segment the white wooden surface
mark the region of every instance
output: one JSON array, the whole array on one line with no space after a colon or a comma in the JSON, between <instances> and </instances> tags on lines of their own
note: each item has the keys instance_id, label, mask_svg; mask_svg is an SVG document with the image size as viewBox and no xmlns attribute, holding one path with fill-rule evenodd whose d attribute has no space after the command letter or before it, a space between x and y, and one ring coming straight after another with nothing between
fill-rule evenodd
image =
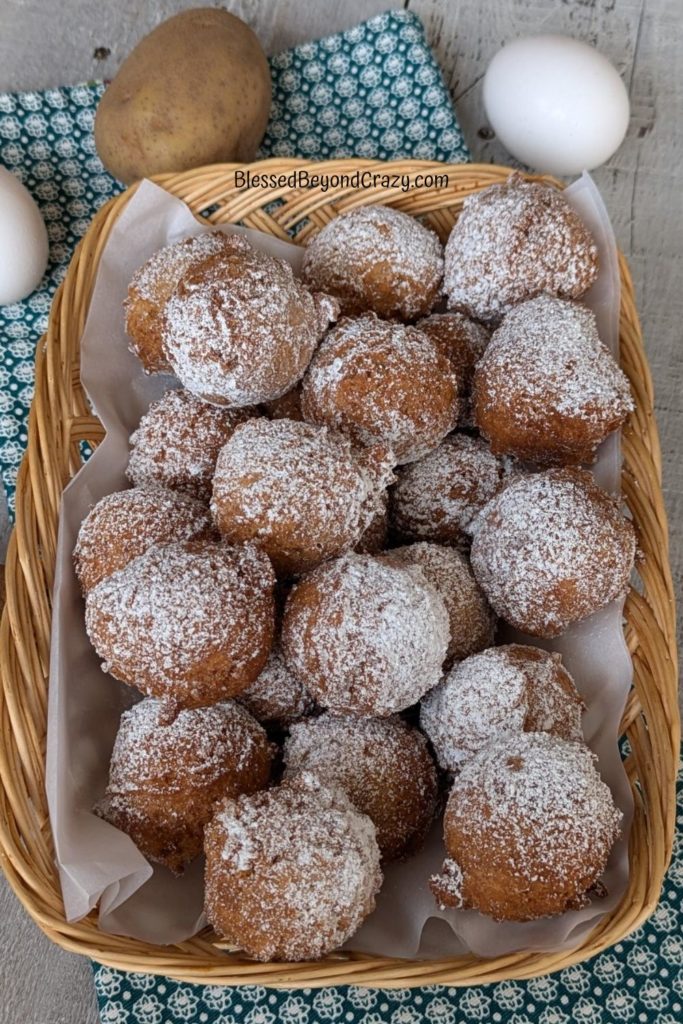
<instances>
[{"instance_id":1,"label":"white wooden surface","mask_svg":"<svg viewBox=\"0 0 683 1024\"><path fill-rule=\"evenodd\" d=\"M381 0L229 0L222 5L251 23L269 53L346 27L390 7L407 6L421 16L440 62L475 159L507 163L505 151L489 135L482 108L480 81L491 57L506 40L525 34L554 31L568 33L595 44L613 60L629 86L633 117L626 141L609 165L594 173L611 213L620 244L631 262L657 394L657 409L664 457L665 487L672 530L672 560L680 598L683 569L683 460L680 455L683 402L683 372L681 356L683 311L683 173L679 164L683 146L683 40L681 0L409 0L404 4ZM0 0L0 90L40 88L112 75L136 41L162 19L180 9L210 4L183 0ZM0 886L0 1024L96 1024L97 1016L88 962L54 948L27 918L3 882Z\"/></svg>"}]
</instances>

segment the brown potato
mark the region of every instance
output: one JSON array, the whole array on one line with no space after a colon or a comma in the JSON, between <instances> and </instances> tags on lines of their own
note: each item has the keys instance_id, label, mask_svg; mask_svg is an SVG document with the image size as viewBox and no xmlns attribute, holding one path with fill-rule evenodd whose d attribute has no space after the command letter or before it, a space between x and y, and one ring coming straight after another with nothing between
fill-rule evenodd
<instances>
[{"instance_id":1,"label":"brown potato","mask_svg":"<svg viewBox=\"0 0 683 1024\"><path fill-rule=\"evenodd\" d=\"M134 48L107 89L99 105L95 121L95 142L102 162L115 177L126 183L162 172L179 171L215 162L252 160L265 131L270 108L271 80L268 63L257 37L243 21L221 9L201 8L183 12L162 23Z\"/></svg>"}]
</instances>

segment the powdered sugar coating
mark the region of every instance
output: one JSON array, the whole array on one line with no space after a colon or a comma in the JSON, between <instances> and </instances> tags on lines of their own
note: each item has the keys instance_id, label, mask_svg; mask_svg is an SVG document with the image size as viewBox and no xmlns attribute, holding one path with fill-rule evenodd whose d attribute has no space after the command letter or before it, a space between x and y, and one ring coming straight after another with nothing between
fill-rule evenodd
<instances>
[{"instance_id":1,"label":"powdered sugar coating","mask_svg":"<svg viewBox=\"0 0 683 1024\"><path fill-rule=\"evenodd\" d=\"M545 733L521 733L496 740L466 763L454 783L444 819L444 838L449 856L443 887L440 876L433 877L431 885L440 903L476 909L496 919L525 920L556 914L588 903L588 893L603 872L612 846L618 835L622 816L596 770L596 758L585 745L566 741Z\"/></svg>"},{"instance_id":2,"label":"powdered sugar coating","mask_svg":"<svg viewBox=\"0 0 683 1024\"><path fill-rule=\"evenodd\" d=\"M312 360L303 382L302 409L306 421L328 425L348 435L361 445L384 444L390 447L399 463L411 462L430 452L456 424L459 411L458 382L449 361L426 335L416 328L383 321L371 314L352 319L344 319L326 336Z\"/></svg>"},{"instance_id":3,"label":"powdered sugar coating","mask_svg":"<svg viewBox=\"0 0 683 1024\"><path fill-rule=\"evenodd\" d=\"M294 276L290 264L252 248L243 236L230 235L230 248L206 259L183 276L165 308L163 344L173 370L188 390L215 404L238 408L274 399L289 391L301 377L319 340L330 322L336 318L338 306L334 299L309 292Z\"/></svg>"},{"instance_id":4,"label":"powdered sugar coating","mask_svg":"<svg viewBox=\"0 0 683 1024\"><path fill-rule=\"evenodd\" d=\"M96 813L130 835L147 858L163 863L176 873L201 852L204 826L211 817L213 805L219 798L253 792L268 785L272 755L265 731L245 709L231 701L202 708L182 710L170 721L164 702L147 697L122 715L111 760L108 785L104 797L96 807Z\"/></svg>"},{"instance_id":5,"label":"powdered sugar coating","mask_svg":"<svg viewBox=\"0 0 683 1024\"><path fill-rule=\"evenodd\" d=\"M635 534L631 523L624 518L617 501L596 485L591 475L583 470L566 468L517 477L483 509L474 526L471 563L476 578L497 613L517 628L532 635L549 637L559 635L572 623L587 616L626 591L635 556Z\"/></svg>"},{"instance_id":6,"label":"powdered sugar coating","mask_svg":"<svg viewBox=\"0 0 683 1024\"><path fill-rule=\"evenodd\" d=\"M448 907L463 908L463 874L459 865L448 856L444 861L440 873L431 877L430 886L442 910Z\"/></svg>"},{"instance_id":7,"label":"powdered sugar coating","mask_svg":"<svg viewBox=\"0 0 683 1024\"><path fill-rule=\"evenodd\" d=\"M491 645L494 639L496 620L485 596L475 579L466 557L458 549L426 542L420 542L391 550L382 556L393 563L417 566L443 598L449 617L450 637L444 670L450 667L454 661L463 659Z\"/></svg>"},{"instance_id":8,"label":"powdered sugar coating","mask_svg":"<svg viewBox=\"0 0 683 1024\"><path fill-rule=\"evenodd\" d=\"M537 648L515 644L488 649L465 659L455 666L440 684L423 697L420 710L420 725L432 743L441 768L454 772L489 743L519 732L548 732L567 740L582 741L581 719L583 704L571 677L562 665L560 656Z\"/></svg>"},{"instance_id":9,"label":"powdered sugar coating","mask_svg":"<svg viewBox=\"0 0 683 1024\"><path fill-rule=\"evenodd\" d=\"M448 358L459 382L460 411L459 424L464 427L473 427L471 404L471 388L475 365L482 356L490 340L490 332L481 324L456 311L444 313L437 313L419 321L416 326L430 337L431 339Z\"/></svg>"},{"instance_id":10,"label":"powdered sugar coating","mask_svg":"<svg viewBox=\"0 0 683 1024\"><path fill-rule=\"evenodd\" d=\"M384 206L364 206L343 213L326 225L308 243L304 255L302 274L310 286L336 296L345 314L361 313L370 310L384 317L411 320L430 311L438 298L443 272L443 251L437 235L414 218L393 208Z\"/></svg>"},{"instance_id":11,"label":"powdered sugar coating","mask_svg":"<svg viewBox=\"0 0 683 1024\"><path fill-rule=\"evenodd\" d=\"M197 707L237 694L258 677L271 649L274 629L273 572L268 557L252 545L235 548L216 542L191 541L154 547L94 587L86 597L86 627L93 646L104 661L103 669L143 692L179 706Z\"/></svg>"},{"instance_id":12,"label":"powdered sugar coating","mask_svg":"<svg viewBox=\"0 0 683 1024\"><path fill-rule=\"evenodd\" d=\"M152 485L113 493L102 498L95 504L81 524L74 553L75 570L84 593L108 576L122 568L153 545L208 536L211 532L211 520L207 506L188 495L178 493L159 486Z\"/></svg>"},{"instance_id":13,"label":"powdered sugar coating","mask_svg":"<svg viewBox=\"0 0 683 1024\"><path fill-rule=\"evenodd\" d=\"M356 808L370 817L377 829L377 841L384 860L391 860L414 853L420 846L434 817L438 790L437 773L424 736L397 716L383 719L360 719L326 713L322 716L292 725L284 747L285 779L301 771L309 771L323 782L338 785L344 790Z\"/></svg>"},{"instance_id":14,"label":"powdered sugar coating","mask_svg":"<svg viewBox=\"0 0 683 1024\"><path fill-rule=\"evenodd\" d=\"M285 664L280 648L276 646L271 653L267 663L257 679L246 689L240 693L238 700L259 722L274 723L284 727L313 713L316 707L314 698L289 670Z\"/></svg>"},{"instance_id":15,"label":"powdered sugar coating","mask_svg":"<svg viewBox=\"0 0 683 1024\"><path fill-rule=\"evenodd\" d=\"M493 185L467 197L446 245L444 282L449 308L461 310L478 320L488 322L497 320L516 304L543 293L577 299L586 292L597 276L598 256L596 244L587 229L559 191L553 187L539 183L525 181L515 173L506 183Z\"/></svg>"},{"instance_id":16,"label":"powdered sugar coating","mask_svg":"<svg viewBox=\"0 0 683 1024\"><path fill-rule=\"evenodd\" d=\"M393 479L391 451L377 446L356 456L348 439L326 428L286 419L252 419L236 429L218 457L214 479L211 508L215 523L223 536L232 542L253 541L268 553L278 574L287 576L307 571L356 544L381 506L386 485Z\"/></svg>"},{"instance_id":17,"label":"powdered sugar coating","mask_svg":"<svg viewBox=\"0 0 683 1024\"><path fill-rule=\"evenodd\" d=\"M205 907L209 921L220 934L258 960L314 960L345 943L375 906L375 896L382 882L374 825L366 815L357 812L341 788L325 784L305 772L269 791L222 802L206 831L205 848L207 858Z\"/></svg>"},{"instance_id":18,"label":"powdered sugar coating","mask_svg":"<svg viewBox=\"0 0 683 1024\"><path fill-rule=\"evenodd\" d=\"M287 601L282 630L282 648L287 666L314 695L321 706L342 714L384 717L410 706L438 682L449 641L449 621L444 601L419 568L395 566L373 556L350 553L307 575L294 587Z\"/></svg>"},{"instance_id":19,"label":"powdered sugar coating","mask_svg":"<svg viewBox=\"0 0 683 1024\"><path fill-rule=\"evenodd\" d=\"M209 707L181 709L174 718L169 718L167 705L155 698L144 698L122 715L110 765L108 792L126 793L141 787L160 793L181 792L190 777L195 785L207 785L225 776L227 771L239 773L248 769L254 750L267 747L266 733L250 713L235 701L221 701Z\"/></svg>"},{"instance_id":20,"label":"powdered sugar coating","mask_svg":"<svg viewBox=\"0 0 683 1024\"><path fill-rule=\"evenodd\" d=\"M230 247L232 243L224 233L217 231L211 231L170 244L157 251L134 273L131 284L136 296L160 305L169 297L175 286L186 271L195 264Z\"/></svg>"},{"instance_id":21,"label":"powdered sugar coating","mask_svg":"<svg viewBox=\"0 0 683 1024\"><path fill-rule=\"evenodd\" d=\"M137 485L159 483L174 490L184 491L208 502L218 454L238 424L257 414L250 408L235 410L211 405L184 389L168 391L153 403L130 438L131 451L126 473L131 482Z\"/></svg>"},{"instance_id":22,"label":"powdered sugar coating","mask_svg":"<svg viewBox=\"0 0 683 1024\"><path fill-rule=\"evenodd\" d=\"M546 465L593 462L598 444L620 426L633 406L628 379L600 339L594 313L580 304L544 295L523 303L511 310L494 333L474 375L474 408L477 425L490 442L494 453L512 455L524 460Z\"/></svg>"},{"instance_id":23,"label":"powdered sugar coating","mask_svg":"<svg viewBox=\"0 0 683 1024\"><path fill-rule=\"evenodd\" d=\"M458 432L449 436L432 452L422 459L398 471L396 484L390 491L390 505L391 523L398 536L405 540L423 540L462 547L468 544L470 525L474 517L499 490L503 481L503 464L491 452L485 441Z\"/></svg>"},{"instance_id":24,"label":"powdered sugar coating","mask_svg":"<svg viewBox=\"0 0 683 1024\"><path fill-rule=\"evenodd\" d=\"M159 250L136 271L129 286L127 298L124 304L127 331L131 339L131 349L140 358L146 373L172 372L164 351L162 337L164 308L179 280L191 267L228 247L227 236L219 232L208 232L195 237L187 238Z\"/></svg>"}]
</instances>

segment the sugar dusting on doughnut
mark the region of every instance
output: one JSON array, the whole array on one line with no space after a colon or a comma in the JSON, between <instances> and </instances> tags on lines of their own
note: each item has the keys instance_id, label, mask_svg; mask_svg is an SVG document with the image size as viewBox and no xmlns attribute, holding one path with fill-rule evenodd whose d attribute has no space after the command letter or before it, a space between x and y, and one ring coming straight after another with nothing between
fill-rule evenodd
<instances>
[{"instance_id":1,"label":"sugar dusting on doughnut","mask_svg":"<svg viewBox=\"0 0 683 1024\"><path fill-rule=\"evenodd\" d=\"M220 232L213 231L181 240L157 251L135 272L129 286L124 308L131 349L140 358L146 373L171 372L164 348L162 336L164 307L183 274L195 264L229 247L227 236Z\"/></svg>"},{"instance_id":2,"label":"sugar dusting on doughnut","mask_svg":"<svg viewBox=\"0 0 683 1024\"><path fill-rule=\"evenodd\" d=\"M475 576L497 614L519 629L533 635L550 637L561 634L572 622L580 620L626 592L635 554L635 533L632 525L621 513L619 502L600 488L586 470L566 468L521 476L515 479L483 509L474 524L471 562Z\"/></svg>"},{"instance_id":3,"label":"sugar dusting on doughnut","mask_svg":"<svg viewBox=\"0 0 683 1024\"><path fill-rule=\"evenodd\" d=\"M185 389L174 389L166 392L151 405L130 438L131 450L126 474L133 484L140 485L156 482L173 489L190 493L208 502L211 495L211 485L218 455L237 425L257 414L253 408L229 409L209 404Z\"/></svg>"},{"instance_id":4,"label":"sugar dusting on doughnut","mask_svg":"<svg viewBox=\"0 0 683 1024\"><path fill-rule=\"evenodd\" d=\"M453 786L444 821L444 836L447 852L444 875L432 876L431 887L440 905L477 909L495 919L527 920L559 913L587 904L589 891L603 872L612 846L618 835L622 816L614 804L611 793L596 771L596 758L586 746L543 733L522 733L492 743L465 763Z\"/></svg>"},{"instance_id":5,"label":"sugar dusting on doughnut","mask_svg":"<svg viewBox=\"0 0 683 1024\"><path fill-rule=\"evenodd\" d=\"M207 783L223 775L227 763L237 772L249 764L253 749L262 742L265 735L252 716L235 701L220 702L208 707L182 710L172 719L167 716L167 708L163 701L146 697L123 714L110 765L109 791L125 792L140 786L160 792L179 788L179 780L161 779L158 767L165 756L162 751L183 764L183 771ZM148 743L155 747L156 755L150 759Z\"/></svg>"},{"instance_id":6,"label":"sugar dusting on doughnut","mask_svg":"<svg viewBox=\"0 0 683 1024\"><path fill-rule=\"evenodd\" d=\"M455 432L445 438L437 448L422 459L398 470L396 484L390 491L391 523L398 536L404 540L422 540L461 546L467 546L470 526L474 517L502 486L504 471L502 462L494 456L484 440Z\"/></svg>"},{"instance_id":7,"label":"sugar dusting on doughnut","mask_svg":"<svg viewBox=\"0 0 683 1024\"><path fill-rule=\"evenodd\" d=\"M220 543L191 541L152 548L91 590L86 599L86 628L95 649L104 660L103 669L146 693L180 706L200 706L237 694L256 678L266 662L271 647L274 625L273 587L275 578L268 557L250 544L236 549Z\"/></svg>"},{"instance_id":8,"label":"sugar dusting on doughnut","mask_svg":"<svg viewBox=\"0 0 683 1024\"><path fill-rule=\"evenodd\" d=\"M260 418L251 420L237 428L219 455L213 484L212 511L217 528L232 544L252 540L269 554L278 573L288 575L305 572L356 544L375 516L381 512L386 485L393 479L391 450L380 445L356 454L347 438L327 428L297 421Z\"/></svg>"},{"instance_id":9,"label":"sugar dusting on doughnut","mask_svg":"<svg viewBox=\"0 0 683 1024\"><path fill-rule=\"evenodd\" d=\"M237 408L275 399L290 390L301 377L319 340L329 323L336 318L338 307L335 299L311 292L295 278L290 263L254 249L243 236L230 235L230 250L211 256L185 274L165 307L163 339L165 351L174 371L186 388L208 401Z\"/></svg>"},{"instance_id":10,"label":"sugar dusting on doughnut","mask_svg":"<svg viewBox=\"0 0 683 1024\"><path fill-rule=\"evenodd\" d=\"M284 757L287 778L303 770L309 771L322 781L341 786L358 809L369 816L377 828L377 840L384 859L389 860L412 854L420 847L435 814L438 789L436 769L425 738L419 730L409 726L397 716L383 719L360 719L326 713L322 716L292 725L285 744Z\"/></svg>"},{"instance_id":11,"label":"sugar dusting on doughnut","mask_svg":"<svg viewBox=\"0 0 683 1024\"><path fill-rule=\"evenodd\" d=\"M560 192L551 186L525 181L518 175L512 175L506 183L493 185L466 198L460 215L446 245L444 287L448 297L449 308L462 310L474 318L485 322L497 320L516 304L545 292L565 298L578 298L586 292L597 276L598 266L597 248L588 230Z\"/></svg>"},{"instance_id":12,"label":"sugar dusting on doughnut","mask_svg":"<svg viewBox=\"0 0 683 1024\"><path fill-rule=\"evenodd\" d=\"M189 495L173 491L161 486L152 485L113 493L102 498L95 504L81 524L74 553L74 565L83 591L87 592L104 578L119 570L154 544L162 544L211 535L212 530L208 507Z\"/></svg>"},{"instance_id":13,"label":"sugar dusting on doughnut","mask_svg":"<svg viewBox=\"0 0 683 1024\"><path fill-rule=\"evenodd\" d=\"M343 213L328 224L309 242L305 251L302 272L304 279L313 287L338 296L345 314L359 313L371 310L382 316L411 320L429 312L438 298L443 271L443 251L437 235L414 218L402 212L386 206L365 206Z\"/></svg>"},{"instance_id":14,"label":"sugar dusting on doughnut","mask_svg":"<svg viewBox=\"0 0 683 1024\"><path fill-rule=\"evenodd\" d=\"M594 314L582 305L544 295L519 305L509 312L494 334L476 369L474 377L474 405L476 422L496 452L543 464L592 462L598 445L610 433L621 425L633 405L628 379L600 339Z\"/></svg>"},{"instance_id":15,"label":"sugar dusting on doughnut","mask_svg":"<svg viewBox=\"0 0 683 1024\"><path fill-rule=\"evenodd\" d=\"M316 707L314 698L286 666L280 648L275 646L264 668L253 684L239 694L238 701L259 721L286 726L313 713Z\"/></svg>"},{"instance_id":16,"label":"sugar dusting on doughnut","mask_svg":"<svg viewBox=\"0 0 683 1024\"><path fill-rule=\"evenodd\" d=\"M253 792L266 786L270 777L272 749L264 730L246 710L232 701L218 703L210 707L182 710L172 720L163 701L147 698L135 705L122 716L112 755L106 792L95 808L96 813L129 835L147 858L164 864L177 874L202 851L203 828L211 817L213 806L219 798Z\"/></svg>"},{"instance_id":17,"label":"sugar dusting on doughnut","mask_svg":"<svg viewBox=\"0 0 683 1024\"><path fill-rule=\"evenodd\" d=\"M514 644L484 650L458 663L438 686L425 695L421 703L420 725L432 742L439 762L444 769L456 771L471 757L493 740L522 731L550 732L568 740L582 741L581 719L583 703L576 690L573 681L562 665L560 656L535 648Z\"/></svg>"},{"instance_id":18,"label":"sugar dusting on doughnut","mask_svg":"<svg viewBox=\"0 0 683 1024\"><path fill-rule=\"evenodd\" d=\"M454 661L464 658L493 644L496 620L483 592L477 583L465 555L455 548L426 542L412 544L392 549L380 557L397 564L410 565L418 567L443 598L449 616L450 638L444 669L448 669Z\"/></svg>"},{"instance_id":19,"label":"sugar dusting on doughnut","mask_svg":"<svg viewBox=\"0 0 683 1024\"><path fill-rule=\"evenodd\" d=\"M303 382L302 411L308 421L325 424L347 434L358 443L364 445L383 443L391 448L399 463L411 462L425 455L457 424L459 409L459 384L448 359L426 335L417 328L386 322L368 314L360 317L344 319L326 336L312 360Z\"/></svg>"},{"instance_id":20,"label":"sugar dusting on doughnut","mask_svg":"<svg viewBox=\"0 0 683 1024\"><path fill-rule=\"evenodd\" d=\"M138 296L145 300L156 302L162 301L168 298L166 282L178 282L185 271L195 263L222 250L225 246L230 244L222 232L213 231L201 234L164 247L156 252L134 273L131 284ZM165 286L160 289L160 282Z\"/></svg>"},{"instance_id":21,"label":"sugar dusting on doughnut","mask_svg":"<svg viewBox=\"0 0 683 1024\"><path fill-rule=\"evenodd\" d=\"M258 960L314 960L343 944L373 909L382 878L374 827L368 816L358 813L341 788L323 783L306 771L271 790L221 803L206 831L206 916L217 931Z\"/></svg>"},{"instance_id":22,"label":"sugar dusting on doughnut","mask_svg":"<svg viewBox=\"0 0 683 1024\"><path fill-rule=\"evenodd\" d=\"M419 568L411 566L398 567L373 556L348 554L307 575L295 586L288 600L283 623L282 642L286 663L322 706L343 714L386 716L410 706L438 682L448 645L449 621L444 601Z\"/></svg>"}]
</instances>

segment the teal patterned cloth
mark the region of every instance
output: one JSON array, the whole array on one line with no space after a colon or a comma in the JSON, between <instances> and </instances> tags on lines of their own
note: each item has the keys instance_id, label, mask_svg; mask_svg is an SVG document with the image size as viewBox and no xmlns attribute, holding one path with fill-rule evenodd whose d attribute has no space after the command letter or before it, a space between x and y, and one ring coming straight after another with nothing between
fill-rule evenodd
<instances>
[{"instance_id":1,"label":"teal patterned cloth","mask_svg":"<svg viewBox=\"0 0 683 1024\"><path fill-rule=\"evenodd\" d=\"M314 160L358 156L381 159L413 158L463 162L470 158L439 69L426 42L422 23L411 13L399 11L378 16L345 32L272 57L273 101L270 120L259 156L299 156ZM0 162L20 179L34 196L46 221L50 243L50 266L40 288L25 301L0 308L0 473L13 507L15 477L26 443L26 418L32 397L35 345L46 327L52 295L65 274L73 250L99 206L123 188L103 169L96 152L92 131L95 109L104 87L100 82L44 91L0 95Z\"/></svg>"},{"instance_id":2,"label":"teal patterned cloth","mask_svg":"<svg viewBox=\"0 0 683 1024\"><path fill-rule=\"evenodd\" d=\"M0 308L0 473L13 509L16 473L26 445L26 421L33 394L34 363L36 343L46 327L53 294L65 273L75 245L85 232L95 211L121 188L103 169L96 152L92 132L95 108L103 86L83 85L40 92L0 95L0 162L23 182L36 200L46 224L50 243L49 266L40 287L24 301Z\"/></svg>"},{"instance_id":3,"label":"teal patterned cloth","mask_svg":"<svg viewBox=\"0 0 683 1024\"><path fill-rule=\"evenodd\" d=\"M259 155L319 159L357 157L387 160L409 158L462 163L470 159L439 68L426 42L422 24L413 13L399 11L383 14L345 32L292 49L270 59L274 90L271 120Z\"/></svg>"},{"instance_id":4,"label":"teal patterned cloth","mask_svg":"<svg viewBox=\"0 0 683 1024\"><path fill-rule=\"evenodd\" d=\"M185 985L144 974L128 974L93 965L102 1024L355 1024L630 1024L678 1024L683 1018L683 853L679 843L659 907L647 925L624 942L591 961L546 978L463 989L440 987L386 991L345 986L313 991L274 992L255 986L224 988ZM324 159L351 156L384 159L409 157L457 162L469 157L438 67L426 43L420 20L401 10L377 17L344 33L288 51L271 59L274 91L272 114L260 155ZM122 187L101 168L92 137L93 113L104 86L96 84L0 96L0 161L25 183L40 205L50 238L50 266L40 289L26 301L0 309L0 472L10 495L26 440L26 414L32 397L34 347L46 324L51 298L63 276L74 247L98 207Z\"/></svg>"}]
</instances>

